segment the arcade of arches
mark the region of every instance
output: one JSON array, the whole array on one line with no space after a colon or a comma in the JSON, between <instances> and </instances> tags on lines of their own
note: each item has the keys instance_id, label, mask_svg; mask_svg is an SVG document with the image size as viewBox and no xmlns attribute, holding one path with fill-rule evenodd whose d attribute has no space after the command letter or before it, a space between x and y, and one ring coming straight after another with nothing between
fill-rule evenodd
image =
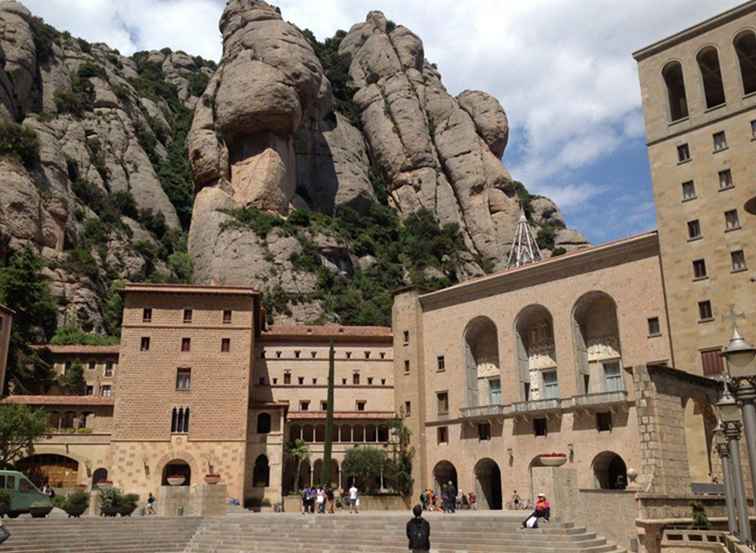
<instances>
[{"instance_id":1,"label":"arcade of arches","mask_svg":"<svg viewBox=\"0 0 756 553\"><path fill-rule=\"evenodd\" d=\"M472 406L494 404L500 401L501 382L499 368L498 335L496 325L488 317L478 317L469 323L464 334L466 374L466 391L467 405Z\"/></svg>"}]
</instances>

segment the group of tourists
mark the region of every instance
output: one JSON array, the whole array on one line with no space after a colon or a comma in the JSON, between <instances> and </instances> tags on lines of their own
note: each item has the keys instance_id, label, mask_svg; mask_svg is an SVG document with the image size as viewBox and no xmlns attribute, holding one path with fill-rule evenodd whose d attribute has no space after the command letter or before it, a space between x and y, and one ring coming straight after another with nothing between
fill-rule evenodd
<instances>
[{"instance_id":1,"label":"group of tourists","mask_svg":"<svg viewBox=\"0 0 756 553\"><path fill-rule=\"evenodd\" d=\"M336 510L336 505L337 499L336 492L330 486L320 487L308 487L303 488L302 497L302 514L312 513L325 514L334 514ZM339 496L346 507L348 507L350 513L359 513L359 505L360 501L358 488L353 484L348 491L341 490Z\"/></svg>"},{"instance_id":2,"label":"group of tourists","mask_svg":"<svg viewBox=\"0 0 756 553\"><path fill-rule=\"evenodd\" d=\"M452 481L441 486L440 494L436 494L431 488L427 489L421 492L420 497L420 506L423 511L434 511L452 513L459 509L466 509L477 510L477 496L472 492L465 494L462 490L457 490Z\"/></svg>"}]
</instances>

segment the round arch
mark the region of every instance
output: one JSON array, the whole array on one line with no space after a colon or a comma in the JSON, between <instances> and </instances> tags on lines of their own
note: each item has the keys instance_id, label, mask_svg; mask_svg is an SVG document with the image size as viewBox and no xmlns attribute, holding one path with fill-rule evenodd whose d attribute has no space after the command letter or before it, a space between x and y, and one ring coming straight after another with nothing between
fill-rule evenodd
<instances>
[{"instance_id":1,"label":"round arch","mask_svg":"<svg viewBox=\"0 0 756 553\"><path fill-rule=\"evenodd\" d=\"M272 420L271 416L268 412L263 412L258 414L257 419L257 434L267 434L271 432Z\"/></svg>"},{"instance_id":2,"label":"round arch","mask_svg":"<svg viewBox=\"0 0 756 553\"><path fill-rule=\"evenodd\" d=\"M501 472L497 463L493 460L489 458L483 458L477 462L474 468L476 495L482 508L494 510L502 510L502 493Z\"/></svg>"},{"instance_id":3,"label":"round arch","mask_svg":"<svg viewBox=\"0 0 756 553\"><path fill-rule=\"evenodd\" d=\"M92 479L92 487L94 488L100 483L108 480L108 470L102 467L97 469L93 472Z\"/></svg>"},{"instance_id":4,"label":"round arch","mask_svg":"<svg viewBox=\"0 0 756 553\"><path fill-rule=\"evenodd\" d=\"M500 402L500 363L498 337L498 329L493 320L486 316L479 316L468 322L463 333L463 341L465 357L466 379L466 393L465 400L466 406L486 405Z\"/></svg>"},{"instance_id":5,"label":"round arch","mask_svg":"<svg viewBox=\"0 0 756 553\"><path fill-rule=\"evenodd\" d=\"M573 341L577 368L577 388L580 393L593 393L625 390L621 359L622 353L617 305L613 297L602 290L594 290L585 293L578 298L573 305L571 314Z\"/></svg>"},{"instance_id":6,"label":"round arch","mask_svg":"<svg viewBox=\"0 0 756 553\"><path fill-rule=\"evenodd\" d=\"M161 486L169 486L168 478L175 477L184 477L184 481L180 486L190 486L192 473L191 466L187 462L182 459L175 458L166 463L162 468L161 481Z\"/></svg>"},{"instance_id":7,"label":"round arch","mask_svg":"<svg viewBox=\"0 0 756 553\"><path fill-rule=\"evenodd\" d=\"M667 90L668 104L668 113L669 121L675 121L688 116L688 108L682 64L679 61L675 60L666 64L662 69L661 74Z\"/></svg>"},{"instance_id":8,"label":"round arch","mask_svg":"<svg viewBox=\"0 0 756 553\"><path fill-rule=\"evenodd\" d=\"M707 108L712 108L725 103L725 93L719 59L719 52L715 45L707 45L700 49L697 54L696 59L701 76L701 83Z\"/></svg>"},{"instance_id":9,"label":"round arch","mask_svg":"<svg viewBox=\"0 0 756 553\"><path fill-rule=\"evenodd\" d=\"M69 456L51 453L38 453L20 460L16 465L19 471L25 474L36 486L40 488L46 484L55 488L75 488L78 484L79 461Z\"/></svg>"},{"instance_id":10,"label":"round arch","mask_svg":"<svg viewBox=\"0 0 756 553\"><path fill-rule=\"evenodd\" d=\"M443 486L448 484L450 481L458 490L458 481L456 468L452 463L446 460L442 460L436 464L433 470L433 474L436 492L440 492Z\"/></svg>"},{"instance_id":11,"label":"round arch","mask_svg":"<svg viewBox=\"0 0 756 553\"><path fill-rule=\"evenodd\" d=\"M739 62L741 80L744 94L749 94L756 91L756 32L752 29L743 29L733 38L733 45L736 51Z\"/></svg>"},{"instance_id":12,"label":"round arch","mask_svg":"<svg viewBox=\"0 0 756 553\"><path fill-rule=\"evenodd\" d=\"M514 335L516 339L515 360L522 386L521 391L521 399L527 401L531 399L541 399L553 396L558 396L557 356L554 337L553 317L549 309L541 304L529 304L520 310L514 320Z\"/></svg>"},{"instance_id":13,"label":"round arch","mask_svg":"<svg viewBox=\"0 0 756 553\"><path fill-rule=\"evenodd\" d=\"M265 454L260 454L255 461L253 469L253 487L268 487L270 484L270 468L268 458Z\"/></svg>"},{"instance_id":14,"label":"round arch","mask_svg":"<svg viewBox=\"0 0 756 553\"><path fill-rule=\"evenodd\" d=\"M627 469L626 464L620 455L612 451L604 451L595 456L591 465L593 470L595 487L599 489L620 490L627 488Z\"/></svg>"}]
</instances>

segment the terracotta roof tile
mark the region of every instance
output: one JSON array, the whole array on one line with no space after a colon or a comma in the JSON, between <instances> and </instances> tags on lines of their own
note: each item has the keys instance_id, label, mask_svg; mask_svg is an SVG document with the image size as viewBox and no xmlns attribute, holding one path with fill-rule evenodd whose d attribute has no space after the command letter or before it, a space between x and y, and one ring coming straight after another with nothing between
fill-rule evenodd
<instances>
[{"instance_id":1,"label":"terracotta roof tile","mask_svg":"<svg viewBox=\"0 0 756 553\"><path fill-rule=\"evenodd\" d=\"M391 327L373 326L353 326L331 325L274 325L263 332L263 338L295 337L300 338L304 337L323 338L379 338L390 340L393 336Z\"/></svg>"},{"instance_id":2,"label":"terracotta roof tile","mask_svg":"<svg viewBox=\"0 0 756 553\"><path fill-rule=\"evenodd\" d=\"M378 420L384 421L395 418L395 413L391 411L340 411L334 413L334 420L353 420L357 419ZM294 412L290 411L286 418L290 420L326 420L326 411L298 411Z\"/></svg>"},{"instance_id":3,"label":"terracotta roof tile","mask_svg":"<svg viewBox=\"0 0 756 553\"><path fill-rule=\"evenodd\" d=\"M36 349L48 349L54 354L103 354L118 355L120 351L120 345L116 344L117 345L94 346L90 345L60 345L44 344L32 346Z\"/></svg>"},{"instance_id":4,"label":"terracotta roof tile","mask_svg":"<svg viewBox=\"0 0 756 553\"><path fill-rule=\"evenodd\" d=\"M114 405L114 399L105 397L93 396L65 396L43 395L11 395L0 401L0 404L50 405L93 406L110 406Z\"/></svg>"}]
</instances>

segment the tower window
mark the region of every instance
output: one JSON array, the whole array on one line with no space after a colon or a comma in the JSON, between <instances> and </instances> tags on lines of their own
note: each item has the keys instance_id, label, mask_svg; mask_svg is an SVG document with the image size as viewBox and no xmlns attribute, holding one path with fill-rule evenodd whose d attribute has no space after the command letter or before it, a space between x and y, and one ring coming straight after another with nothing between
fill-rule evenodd
<instances>
[{"instance_id":1,"label":"tower window","mask_svg":"<svg viewBox=\"0 0 756 553\"><path fill-rule=\"evenodd\" d=\"M444 426L437 428L437 443L440 444L444 443L448 443L448 427Z\"/></svg>"},{"instance_id":2,"label":"tower window","mask_svg":"<svg viewBox=\"0 0 756 553\"><path fill-rule=\"evenodd\" d=\"M683 144L677 146L678 162L681 163L691 160L689 147L687 143Z\"/></svg>"},{"instance_id":3,"label":"tower window","mask_svg":"<svg viewBox=\"0 0 756 553\"><path fill-rule=\"evenodd\" d=\"M731 252L731 261L732 271L734 272L747 270L747 267L744 252L743 250L737 250Z\"/></svg>"},{"instance_id":4,"label":"tower window","mask_svg":"<svg viewBox=\"0 0 756 553\"><path fill-rule=\"evenodd\" d=\"M535 436L547 436L547 418L534 418L533 421L533 431Z\"/></svg>"},{"instance_id":5,"label":"tower window","mask_svg":"<svg viewBox=\"0 0 756 553\"><path fill-rule=\"evenodd\" d=\"M682 183L682 193L683 201L691 200L697 198L694 182L692 181L689 181Z\"/></svg>"},{"instance_id":6,"label":"tower window","mask_svg":"<svg viewBox=\"0 0 756 553\"><path fill-rule=\"evenodd\" d=\"M659 336L661 333L660 326L660 322L658 317L648 318L648 336Z\"/></svg>"},{"instance_id":7,"label":"tower window","mask_svg":"<svg viewBox=\"0 0 756 553\"><path fill-rule=\"evenodd\" d=\"M673 62L665 66L662 73L667 89L670 121L675 121L688 116L688 109L682 67L679 62Z\"/></svg>"},{"instance_id":8,"label":"tower window","mask_svg":"<svg viewBox=\"0 0 756 553\"><path fill-rule=\"evenodd\" d=\"M441 372L445 370L445 357L443 356L437 356L437 371Z\"/></svg>"},{"instance_id":9,"label":"tower window","mask_svg":"<svg viewBox=\"0 0 756 553\"><path fill-rule=\"evenodd\" d=\"M284 375L283 383L286 385L290 385L291 383L291 373L289 372L285 372Z\"/></svg>"},{"instance_id":10,"label":"tower window","mask_svg":"<svg viewBox=\"0 0 756 553\"><path fill-rule=\"evenodd\" d=\"M694 279L703 279L707 277L707 273L706 264L704 259L699 259L692 262L694 277Z\"/></svg>"},{"instance_id":11,"label":"tower window","mask_svg":"<svg viewBox=\"0 0 756 553\"><path fill-rule=\"evenodd\" d=\"M232 311L230 310L224 310L223 313L223 324L231 324L232 322Z\"/></svg>"},{"instance_id":12,"label":"tower window","mask_svg":"<svg viewBox=\"0 0 756 553\"><path fill-rule=\"evenodd\" d=\"M743 86L743 93L746 95L756 92L756 33L750 29L739 34L734 41L734 45L738 56Z\"/></svg>"},{"instance_id":13,"label":"tower window","mask_svg":"<svg viewBox=\"0 0 756 553\"><path fill-rule=\"evenodd\" d=\"M706 47L699 52L697 59L702 78L707 108L711 108L721 105L725 103L725 94L717 49L713 47Z\"/></svg>"},{"instance_id":14,"label":"tower window","mask_svg":"<svg viewBox=\"0 0 756 553\"><path fill-rule=\"evenodd\" d=\"M720 131L713 134L713 144L714 152L718 152L727 149L727 145L726 136L724 131Z\"/></svg>"},{"instance_id":15,"label":"tower window","mask_svg":"<svg viewBox=\"0 0 756 553\"><path fill-rule=\"evenodd\" d=\"M140 347L140 351L144 352L149 351L150 347L150 338L148 337L143 337L141 338Z\"/></svg>"},{"instance_id":16,"label":"tower window","mask_svg":"<svg viewBox=\"0 0 756 553\"><path fill-rule=\"evenodd\" d=\"M711 303L709 300L706 300L698 302L699 318L700 321L706 321L713 320L713 313Z\"/></svg>"},{"instance_id":17,"label":"tower window","mask_svg":"<svg viewBox=\"0 0 756 553\"><path fill-rule=\"evenodd\" d=\"M730 189L734 187L731 170L727 169L728 170L719 171L718 176L719 174L719 190L725 190Z\"/></svg>"},{"instance_id":18,"label":"tower window","mask_svg":"<svg viewBox=\"0 0 756 553\"><path fill-rule=\"evenodd\" d=\"M186 324L191 323L193 318L193 311L190 309L184 309L183 314L183 322Z\"/></svg>"},{"instance_id":19,"label":"tower window","mask_svg":"<svg viewBox=\"0 0 756 553\"><path fill-rule=\"evenodd\" d=\"M740 228L740 224L738 215L737 210L729 210L724 213L726 230L735 230Z\"/></svg>"},{"instance_id":20,"label":"tower window","mask_svg":"<svg viewBox=\"0 0 756 553\"><path fill-rule=\"evenodd\" d=\"M221 341L221 352L230 352L230 338L223 338Z\"/></svg>"},{"instance_id":21,"label":"tower window","mask_svg":"<svg viewBox=\"0 0 756 553\"><path fill-rule=\"evenodd\" d=\"M447 415L449 411L449 403L448 392L444 391L445 392L437 392L436 397L437 395L437 415Z\"/></svg>"},{"instance_id":22,"label":"tower window","mask_svg":"<svg viewBox=\"0 0 756 553\"><path fill-rule=\"evenodd\" d=\"M181 351L184 352L189 352L191 349L191 339L189 338L182 338L181 343Z\"/></svg>"},{"instance_id":23,"label":"tower window","mask_svg":"<svg viewBox=\"0 0 756 553\"><path fill-rule=\"evenodd\" d=\"M146 308L144 309L143 310L143 323L151 323L152 319L152 309L150 308Z\"/></svg>"},{"instance_id":24,"label":"tower window","mask_svg":"<svg viewBox=\"0 0 756 553\"><path fill-rule=\"evenodd\" d=\"M177 368L176 389L178 391L189 391L191 388L191 368Z\"/></svg>"},{"instance_id":25,"label":"tower window","mask_svg":"<svg viewBox=\"0 0 756 553\"><path fill-rule=\"evenodd\" d=\"M692 220L687 223L688 235L690 240L697 239L702 237L701 230L700 222L697 220Z\"/></svg>"},{"instance_id":26,"label":"tower window","mask_svg":"<svg viewBox=\"0 0 756 553\"><path fill-rule=\"evenodd\" d=\"M596 414L596 422L598 432L611 431L612 429L612 412L602 412Z\"/></svg>"}]
</instances>

